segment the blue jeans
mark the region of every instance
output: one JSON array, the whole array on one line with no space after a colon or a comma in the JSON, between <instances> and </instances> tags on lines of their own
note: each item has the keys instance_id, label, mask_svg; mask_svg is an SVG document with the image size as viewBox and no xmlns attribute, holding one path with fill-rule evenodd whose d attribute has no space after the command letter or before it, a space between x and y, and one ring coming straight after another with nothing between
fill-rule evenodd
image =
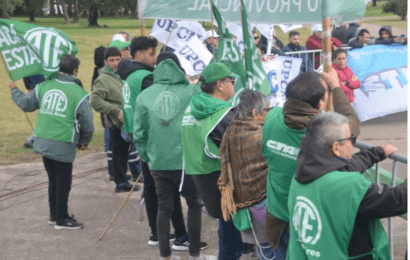
<instances>
[{"instance_id":1,"label":"blue jeans","mask_svg":"<svg viewBox=\"0 0 410 260\"><path fill-rule=\"evenodd\" d=\"M218 260L239 260L243 252L244 248L240 231L235 227L232 221L228 222L222 221L224 220L219 220L219 228L218 232L219 240L219 249Z\"/></svg>"},{"instance_id":2,"label":"blue jeans","mask_svg":"<svg viewBox=\"0 0 410 260\"><path fill-rule=\"evenodd\" d=\"M107 154L108 168L108 173L109 175L113 175L113 171L112 156L112 140L111 135L110 128L106 127L105 129L104 127L104 149Z\"/></svg>"},{"instance_id":3,"label":"blue jeans","mask_svg":"<svg viewBox=\"0 0 410 260\"><path fill-rule=\"evenodd\" d=\"M268 242L262 243L261 242L260 247L256 245L260 260L268 260L273 258L273 256L275 260L285 260L289 241L289 233L287 229L285 229L282 236L278 247L276 251L271 248Z\"/></svg>"}]
</instances>

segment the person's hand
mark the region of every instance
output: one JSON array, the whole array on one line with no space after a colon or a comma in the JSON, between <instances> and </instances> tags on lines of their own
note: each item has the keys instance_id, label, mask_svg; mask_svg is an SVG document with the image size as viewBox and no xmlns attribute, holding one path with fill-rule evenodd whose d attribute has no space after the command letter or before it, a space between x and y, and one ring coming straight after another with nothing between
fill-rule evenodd
<instances>
[{"instance_id":1,"label":"person's hand","mask_svg":"<svg viewBox=\"0 0 410 260\"><path fill-rule=\"evenodd\" d=\"M367 43L363 43L363 46L367 46L368 44Z\"/></svg>"},{"instance_id":2,"label":"person's hand","mask_svg":"<svg viewBox=\"0 0 410 260\"><path fill-rule=\"evenodd\" d=\"M328 86L332 90L335 88L340 87L339 84L339 79L336 71L331 67L331 69L329 73L323 72L322 73L323 78Z\"/></svg>"},{"instance_id":3,"label":"person's hand","mask_svg":"<svg viewBox=\"0 0 410 260\"><path fill-rule=\"evenodd\" d=\"M81 150L88 150L88 147L83 144L81 144L78 149Z\"/></svg>"},{"instance_id":4,"label":"person's hand","mask_svg":"<svg viewBox=\"0 0 410 260\"><path fill-rule=\"evenodd\" d=\"M383 148L383 149L386 155L386 157L390 156L392 153L397 152L397 148L391 145L387 144L384 144L380 146Z\"/></svg>"},{"instance_id":5,"label":"person's hand","mask_svg":"<svg viewBox=\"0 0 410 260\"><path fill-rule=\"evenodd\" d=\"M123 118L123 113L121 109L120 111L117 118L118 118L118 120L122 123L124 123Z\"/></svg>"},{"instance_id":6,"label":"person's hand","mask_svg":"<svg viewBox=\"0 0 410 260\"><path fill-rule=\"evenodd\" d=\"M397 37L392 40L395 42L399 42L403 43L404 42L404 38L402 37Z\"/></svg>"},{"instance_id":7,"label":"person's hand","mask_svg":"<svg viewBox=\"0 0 410 260\"><path fill-rule=\"evenodd\" d=\"M14 90L12 89L17 88L16 83L14 81L10 81L8 86L10 90Z\"/></svg>"},{"instance_id":8,"label":"person's hand","mask_svg":"<svg viewBox=\"0 0 410 260\"><path fill-rule=\"evenodd\" d=\"M358 79L354 74L352 77L352 81L358 81Z\"/></svg>"},{"instance_id":9,"label":"person's hand","mask_svg":"<svg viewBox=\"0 0 410 260\"><path fill-rule=\"evenodd\" d=\"M346 84L346 82L344 81L340 84L345 86Z\"/></svg>"},{"instance_id":10,"label":"person's hand","mask_svg":"<svg viewBox=\"0 0 410 260\"><path fill-rule=\"evenodd\" d=\"M334 50L337 50L339 48L336 46L332 46L333 51Z\"/></svg>"}]
</instances>

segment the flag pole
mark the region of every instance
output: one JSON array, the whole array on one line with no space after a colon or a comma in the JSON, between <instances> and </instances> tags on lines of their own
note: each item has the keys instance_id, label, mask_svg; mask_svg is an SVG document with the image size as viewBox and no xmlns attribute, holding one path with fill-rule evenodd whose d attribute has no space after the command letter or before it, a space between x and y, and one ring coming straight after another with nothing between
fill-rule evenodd
<instances>
[{"instance_id":1,"label":"flag pole","mask_svg":"<svg viewBox=\"0 0 410 260\"><path fill-rule=\"evenodd\" d=\"M167 47L167 45L169 41L171 35L175 27L176 29L177 25L177 22L175 19L175 21L168 36L167 40L164 47L164 52Z\"/></svg>"},{"instance_id":2,"label":"flag pole","mask_svg":"<svg viewBox=\"0 0 410 260\"><path fill-rule=\"evenodd\" d=\"M240 0L241 8L241 16L242 30L244 43L245 45L245 27L243 13L243 2L244 1ZM252 77L248 77L246 69L246 65L245 68L245 72L247 76L247 81L248 85L244 88L247 90L251 89L252 85ZM245 65L246 63L246 57L247 59L246 51L246 47L244 51Z\"/></svg>"},{"instance_id":3,"label":"flag pole","mask_svg":"<svg viewBox=\"0 0 410 260\"><path fill-rule=\"evenodd\" d=\"M331 70L331 55L332 57L331 48L331 37L330 22L330 18L328 17L322 19L322 32L323 52L323 56L322 56L324 63L324 71L328 74ZM328 92L329 94L328 102L326 105L326 111L332 111L333 109L333 97L332 93L329 88Z\"/></svg>"},{"instance_id":4,"label":"flag pole","mask_svg":"<svg viewBox=\"0 0 410 260\"><path fill-rule=\"evenodd\" d=\"M140 22L140 26L141 36L145 36L145 23L144 19L140 18L139 20Z\"/></svg>"},{"instance_id":5,"label":"flag pole","mask_svg":"<svg viewBox=\"0 0 410 260\"><path fill-rule=\"evenodd\" d=\"M211 30L212 36L214 39L214 30L213 15L213 0L210 0L211 16ZM212 52L213 58L213 62L216 62L215 55L215 50L213 45L212 47Z\"/></svg>"}]
</instances>

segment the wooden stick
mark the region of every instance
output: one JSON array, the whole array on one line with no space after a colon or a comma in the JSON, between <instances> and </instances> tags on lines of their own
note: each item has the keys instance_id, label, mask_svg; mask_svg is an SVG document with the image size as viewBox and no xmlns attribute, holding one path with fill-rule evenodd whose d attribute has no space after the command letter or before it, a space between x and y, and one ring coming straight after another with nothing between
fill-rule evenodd
<instances>
[{"instance_id":1,"label":"wooden stick","mask_svg":"<svg viewBox=\"0 0 410 260\"><path fill-rule=\"evenodd\" d=\"M133 187L130 191L128 195L124 201L115 215L107 227L104 231L103 233L98 240L101 241L103 238L105 234L113 223L121 211L123 207L126 203L131 195L134 189L141 178L142 177L142 173L140 173L140 174L133 186Z\"/></svg>"},{"instance_id":2,"label":"wooden stick","mask_svg":"<svg viewBox=\"0 0 410 260\"><path fill-rule=\"evenodd\" d=\"M175 19L175 21L168 36L167 40L164 47L163 46L165 52L166 47L167 49L167 45L169 41L169 40L174 29L175 28L177 27L177 22Z\"/></svg>"},{"instance_id":3,"label":"wooden stick","mask_svg":"<svg viewBox=\"0 0 410 260\"><path fill-rule=\"evenodd\" d=\"M73 215L73 212L68 202L67 204L68 210L71 216Z\"/></svg>"},{"instance_id":4,"label":"wooden stick","mask_svg":"<svg viewBox=\"0 0 410 260\"><path fill-rule=\"evenodd\" d=\"M140 26L141 36L145 36L145 24L144 19L140 18L142 19L139 19L140 23Z\"/></svg>"},{"instance_id":5,"label":"wooden stick","mask_svg":"<svg viewBox=\"0 0 410 260\"><path fill-rule=\"evenodd\" d=\"M211 30L212 36L214 39L214 30L213 15L213 0L210 0L211 16ZM216 62L215 55L215 48L216 47L212 46L212 52L213 58L213 62ZM218 43L219 45L219 42Z\"/></svg>"},{"instance_id":6,"label":"wooden stick","mask_svg":"<svg viewBox=\"0 0 410 260\"><path fill-rule=\"evenodd\" d=\"M330 18L323 18L322 21L322 34L323 52L324 70L326 73L330 72L331 68L331 43L331 39L330 22ZM332 111L333 109L333 96L331 91L329 88L328 93L329 93L328 102L325 109L327 111Z\"/></svg>"}]
</instances>

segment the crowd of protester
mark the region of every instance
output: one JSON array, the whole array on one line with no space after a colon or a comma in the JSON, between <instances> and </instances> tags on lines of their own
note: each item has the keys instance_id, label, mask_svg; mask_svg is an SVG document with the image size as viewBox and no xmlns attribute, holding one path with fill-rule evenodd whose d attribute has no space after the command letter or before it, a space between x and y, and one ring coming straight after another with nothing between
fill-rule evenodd
<instances>
[{"instance_id":1,"label":"crowd of protester","mask_svg":"<svg viewBox=\"0 0 410 260\"><path fill-rule=\"evenodd\" d=\"M109 179L115 182L114 192L125 192L142 187L130 184L142 173L144 186L142 194L145 204L150 230L148 245L159 246L160 259L182 259L173 255L171 249L188 251L189 259L239 260L243 254L255 252L262 259L348 259L390 259L386 236L379 219L407 213L407 180L394 188L384 185L373 185L360 174L398 150L389 144L364 150L352 156L353 145L360 133L359 120L351 104L354 99L353 90L360 87L360 82L347 65L347 52L340 48L344 44L357 47L369 45L369 31L360 28L360 22L341 27L332 39L333 63L330 73L315 72L321 62L318 54L313 61L305 52L299 75L287 85L284 107L271 108L268 98L259 92L248 90L242 94L238 105L234 106L229 102L235 94L234 85L239 76L232 72L222 63L211 63L196 77L187 76L177 57L170 48L164 48L157 54L157 39L143 36L131 38L125 30L114 35L108 47L101 46L95 50L95 64L90 101L80 82L76 77L80 61L69 54L62 59L57 79L45 81L26 94L17 89L14 82L9 83L14 102L25 111L34 111L50 100L45 99L45 91L56 88L64 92L74 101L64 123L40 112L33 150L41 155L50 180L49 196L50 214L49 223L59 229L83 228L82 224L66 211L71 184L72 163L77 148L85 150L91 140L93 129L91 107L101 115L107 159ZM274 35L271 53L283 55L287 52L322 49L321 28L315 28L305 47L300 44L300 34L292 30L289 34L289 42L286 46ZM200 253L208 245L201 240L201 210L202 204L209 216L218 220L218 257ZM407 38L391 36L391 28L381 27L376 44L407 44ZM208 31L204 44L213 54L219 44L217 31ZM48 137L47 123L60 124L65 126L59 136ZM268 40L254 33L254 39L262 54L267 52ZM180 196L184 197L188 206L187 225L185 225ZM324 112L331 93L334 112ZM82 126L72 131L71 122ZM175 233L170 235L170 221ZM64 84L73 88L66 91ZM128 167L133 176L127 176ZM64 147L63 151L54 147Z\"/></svg>"}]
</instances>

